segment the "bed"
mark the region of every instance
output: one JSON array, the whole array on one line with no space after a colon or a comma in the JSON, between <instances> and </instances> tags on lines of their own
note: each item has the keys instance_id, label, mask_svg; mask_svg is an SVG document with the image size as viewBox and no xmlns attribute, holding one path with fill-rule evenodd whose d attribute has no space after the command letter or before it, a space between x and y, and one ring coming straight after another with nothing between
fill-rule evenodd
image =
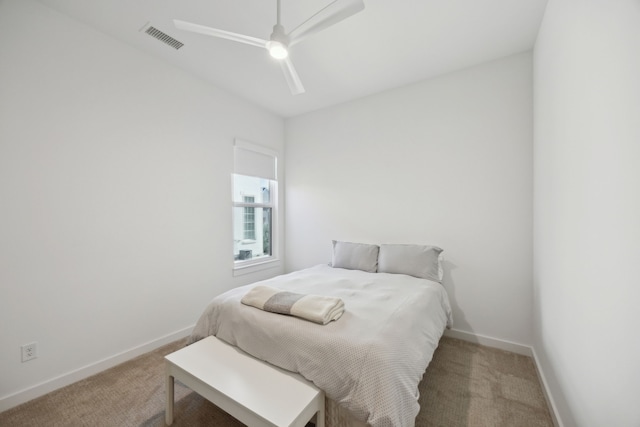
<instances>
[{"instance_id":1,"label":"bed","mask_svg":"<svg viewBox=\"0 0 640 427\"><path fill-rule=\"evenodd\" d=\"M335 266L321 265L230 290L215 298L202 313L190 338L191 343L211 335L238 347L253 356L290 371L297 372L326 392L327 400L327 425L332 427L360 425L376 427L398 427L413 426L419 409L417 388L446 327L450 327L452 320L448 297L442 285L435 281L400 274L340 268ZM271 313L242 304L240 300L253 286L266 285L291 292L338 297L344 301L345 311L341 318L326 325L320 325L294 317Z\"/></svg>"}]
</instances>

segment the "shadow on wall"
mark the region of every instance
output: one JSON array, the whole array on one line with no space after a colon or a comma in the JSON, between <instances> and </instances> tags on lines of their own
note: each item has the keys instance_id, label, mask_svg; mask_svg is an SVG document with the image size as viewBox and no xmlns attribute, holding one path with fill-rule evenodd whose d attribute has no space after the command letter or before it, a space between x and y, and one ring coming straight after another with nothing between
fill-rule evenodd
<instances>
[{"instance_id":1,"label":"shadow on wall","mask_svg":"<svg viewBox=\"0 0 640 427\"><path fill-rule=\"evenodd\" d=\"M473 333L471 326L466 320L464 313L457 302L456 293L456 286L451 274L451 271L456 269L458 266L445 259L443 262L443 268L444 272L442 284L447 292L453 313L453 329Z\"/></svg>"}]
</instances>

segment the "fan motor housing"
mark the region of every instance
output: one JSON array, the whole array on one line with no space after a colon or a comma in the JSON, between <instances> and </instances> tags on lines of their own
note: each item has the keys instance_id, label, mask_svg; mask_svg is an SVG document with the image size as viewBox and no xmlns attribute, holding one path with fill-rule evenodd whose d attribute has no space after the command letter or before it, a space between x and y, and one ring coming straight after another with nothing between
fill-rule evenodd
<instances>
[{"instance_id":1,"label":"fan motor housing","mask_svg":"<svg viewBox=\"0 0 640 427\"><path fill-rule=\"evenodd\" d=\"M284 45L284 46L288 46L289 42L289 39L285 33L284 27L280 24L276 24L273 28L273 31L270 37L271 42L272 41L276 41Z\"/></svg>"}]
</instances>

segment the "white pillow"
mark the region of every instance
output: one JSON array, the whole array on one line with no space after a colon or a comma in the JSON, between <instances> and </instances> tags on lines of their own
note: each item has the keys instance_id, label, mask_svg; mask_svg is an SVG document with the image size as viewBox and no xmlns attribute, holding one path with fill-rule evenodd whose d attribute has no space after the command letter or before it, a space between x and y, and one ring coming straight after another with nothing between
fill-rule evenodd
<instances>
[{"instance_id":1,"label":"white pillow","mask_svg":"<svg viewBox=\"0 0 640 427\"><path fill-rule=\"evenodd\" d=\"M332 267L356 270L360 270L374 273L377 271L379 247L376 245L357 243L343 242L333 240L333 247Z\"/></svg>"},{"instance_id":2,"label":"white pillow","mask_svg":"<svg viewBox=\"0 0 640 427\"><path fill-rule=\"evenodd\" d=\"M400 244L384 244L380 246L378 262L378 272L383 273L387 273L404 274L437 282L441 282L443 277L443 272L441 264L442 258L441 254L443 251L440 247L431 246Z\"/></svg>"}]
</instances>

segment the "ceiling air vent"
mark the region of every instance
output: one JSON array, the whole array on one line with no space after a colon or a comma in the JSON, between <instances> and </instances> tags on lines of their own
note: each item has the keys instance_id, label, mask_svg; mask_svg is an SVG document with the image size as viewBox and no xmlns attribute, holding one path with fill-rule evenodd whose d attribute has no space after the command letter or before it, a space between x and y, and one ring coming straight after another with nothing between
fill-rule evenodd
<instances>
[{"instance_id":1,"label":"ceiling air vent","mask_svg":"<svg viewBox=\"0 0 640 427\"><path fill-rule=\"evenodd\" d=\"M149 26L145 32L151 36L172 47L177 50L181 48L184 44L163 32L152 26Z\"/></svg>"}]
</instances>

